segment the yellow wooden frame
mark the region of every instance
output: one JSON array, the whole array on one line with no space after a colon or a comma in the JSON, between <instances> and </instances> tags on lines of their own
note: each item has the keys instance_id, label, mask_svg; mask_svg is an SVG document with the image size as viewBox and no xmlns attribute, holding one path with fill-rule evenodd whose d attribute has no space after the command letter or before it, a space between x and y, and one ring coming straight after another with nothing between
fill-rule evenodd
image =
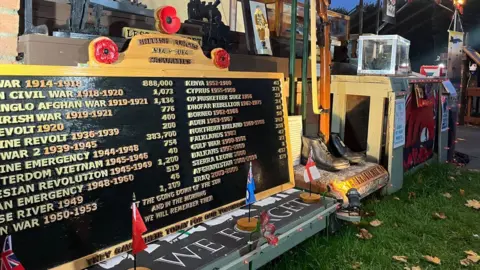
<instances>
[{"instance_id":1,"label":"yellow wooden frame","mask_svg":"<svg viewBox=\"0 0 480 270\"><path fill-rule=\"evenodd\" d=\"M54 66L10 65L0 65L0 76L83 76L118 77L153 77L157 78L166 77L189 78L226 78L233 79L237 78L268 79L276 79L280 80L280 87L283 88L284 77L282 73L235 72L230 72L223 70L216 70L212 69L213 63L203 60L203 63L209 63L208 68L201 68L200 65L194 65L199 69L189 70L169 69L169 66L178 67L178 65L160 64L151 64L143 61L151 55L150 48L148 46L142 51L137 50L133 51L131 43L129 50L124 54L120 56L119 63L114 65L96 64L97 66L74 67ZM282 98L284 123L287 149L289 173L289 182L256 194L257 199L260 200L280 192L290 189L294 187L294 177L292 155L290 143L290 136L288 122L288 116L286 98L282 89ZM56 270L68 270L81 269L89 267L87 260L96 256L107 252L111 252L115 256L124 252L115 253L115 249L128 245L132 241L126 241L113 246L53 268ZM145 234L143 238L148 238L161 232L164 236L169 234L166 229L190 220L201 217L204 217L213 213L219 215L224 211L219 211L231 207L238 207L244 203L244 198L226 205L178 222ZM162 34L148 35L136 36L131 39L133 43L136 39L148 37L166 37ZM196 58L202 57L208 61L207 57L197 55L192 56ZM188 41L188 39L180 37L173 37L176 39L183 39ZM89 60L92 61L92 55ZM157 239L152 239L151 242Z\"/></svg>"}]
</instances>

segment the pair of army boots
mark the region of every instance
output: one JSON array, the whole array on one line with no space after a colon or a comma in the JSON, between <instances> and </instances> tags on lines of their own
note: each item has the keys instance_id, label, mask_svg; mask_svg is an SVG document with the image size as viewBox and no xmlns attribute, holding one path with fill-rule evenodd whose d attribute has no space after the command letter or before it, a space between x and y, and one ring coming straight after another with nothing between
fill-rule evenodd
<instances>
[{"instance_id":1,"label":"pair of army boots","mask_svg":"<svg viewBox=\"0 0 480 270\"><path fill-rule=\"evenodd\" d=\"M364 162L366 158L364 153L354 152L347 147L339 136L338 134L332 134L330 139L333 150L339 157L332 154L325 142L323 135L319 135L319 137L302 137L302 163L305 164L308 158L310 151L312 151L312 158L318 168L329 171L336 171L345 169L351 166L349 164L356 164Z\"/></svg>"}]
</instances>

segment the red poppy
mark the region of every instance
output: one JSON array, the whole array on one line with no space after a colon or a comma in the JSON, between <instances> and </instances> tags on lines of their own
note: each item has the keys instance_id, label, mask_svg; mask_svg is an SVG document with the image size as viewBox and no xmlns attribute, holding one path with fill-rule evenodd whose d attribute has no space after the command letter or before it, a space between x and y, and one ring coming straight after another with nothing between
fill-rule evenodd
<instances>
[{"instance_id":1,"label":"red poppy","mask_svg":"<svg viewBox=\"0 0 480 270\"><path fill-rule=\"evenodd\" d=\"M94 43L94 56L96 61L100 63L107 64L111 64L117 61L119 56L118 47L112 40L106 38L102 38L104 39L99 40Z\"/></svg>"},{"instance_id":2,"label":"red poppy","mask_svg":"<svg viewBox=\"0 0 480 270\"><path fill-rule=\"evenodd\" d=\"M270 245L277 246L279 241L278 237L274 235L268 235L270 236L265 236L266 239L268 244Z\"/></svg>"},{"instance_id":3,"label":"red poppy","mask_svg":"<svg viewBox=\"0 0 480 270\"><path fill-rule=\"evenodd\" d=\"M275 246L277 245L279 240L277 236L275 236L275 233L276 229L274 224L270 223L269 224L270 218L266 211L263 211L260 216L260 220L261 232L263 236L266 240L269 245L273 245Z\"/></svg>"},{"instance_id":4,"label":"red poppy","mask_svg":"<svg viewBox=\"0 0 480 270\"><path fill-rule=\"evenodd\" d=\"M181 26L181 22L179 18L177 16L177 12L175 8L171 6L166 6L157 10L156 14L157 26L157 30L158 30L164 33L171 34L178 32Z\"/></svg>"},{"instance_id":5,"label":"red poppy","mask_svg":"<svg viewBox=\"0 0 480 270\"><path fill-rule=\"evenodd\" d=\"M212 50L211 54L213 62L216 67L221 69L225 69L229 67L230 65L230 57L229 53L225 50L221 48L217 48L213 50Z\"/></svg>"}]
</instances>

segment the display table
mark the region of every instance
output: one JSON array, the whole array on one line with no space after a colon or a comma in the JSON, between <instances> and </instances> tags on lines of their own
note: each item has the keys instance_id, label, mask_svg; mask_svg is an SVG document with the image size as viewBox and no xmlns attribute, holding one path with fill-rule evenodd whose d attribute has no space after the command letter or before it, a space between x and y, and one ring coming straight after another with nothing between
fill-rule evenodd
<instances>
[{"instance_id":1,"label":"display table","mask_svg":"<svg viewBox=\"0 0 480 270\"><path fill-rule=\"evenodd\" d=\"M258 268L300 243L309 237L325 229L330 221L329 217L336 212L338 205L335 200L326 197L316 204L305 204L299 198L299 190L291 189L259 201L251 207L252 215L256 216L265 210L270 216L270 222L275 225L279 241L277 246L268 245L264 239L259 239L259 233L253 233L252 245L248 245L250 233L242 232L235 228L237 219L248 216L248 209L238 209L184 231L169 235L149 244L147 250L137 255L137 269L164 269L168 270L181 269L248 269L250 261L254 270ZM95 270L111 269L116 270L133 268L133 256L129 254L122 254L88 269Z\"/></svg>"}]
</instances>

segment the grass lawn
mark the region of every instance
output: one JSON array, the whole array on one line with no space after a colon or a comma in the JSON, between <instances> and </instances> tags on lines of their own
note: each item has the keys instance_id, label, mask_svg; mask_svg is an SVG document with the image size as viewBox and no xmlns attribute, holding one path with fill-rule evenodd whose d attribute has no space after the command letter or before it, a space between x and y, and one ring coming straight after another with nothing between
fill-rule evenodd
<instances>
[{"instance_id":1,"label":"grass lawn","mask_svg":"<svg viewBox=\"0 0 480 270\"><path fill-rule=\"evenodd\" d=\"M480 255L480 210L469 208L464 205L467 199L475 199L480 201L480 174L457 169L448 165L430 165L405 178L404 186L402 190L390 196L373 198L363 201L365 211L375 211L376 216L365 218L366 222L361 223L374 237L369 240L358 239L356 235L359 231L359 227L353 225L345 226L333 236L317 235L312 237L300 245L265 266L261 270L272 269L278 270L307 269L402 269L406 266L418 266L422 269L480 269L480 261L476 265L465 267L460 264L460 260L466 258L464 251L472 250ZM422 255L428 255L440 258L441 265L435 265L426 261ZM391 256L408 256L408 263L395 262ZM435 212L442 212L448 217L442 220L433 218ZM377 219L384 223L377 227L369 226L368 222ZM442 194L447 192L451 194L451 199L446 198ZM464 189L464 195L461 194L460 189ZM355 268L355 264L362 264ZM414 198L411 192L416 193Z\"/></svg>"}]
</instances>

